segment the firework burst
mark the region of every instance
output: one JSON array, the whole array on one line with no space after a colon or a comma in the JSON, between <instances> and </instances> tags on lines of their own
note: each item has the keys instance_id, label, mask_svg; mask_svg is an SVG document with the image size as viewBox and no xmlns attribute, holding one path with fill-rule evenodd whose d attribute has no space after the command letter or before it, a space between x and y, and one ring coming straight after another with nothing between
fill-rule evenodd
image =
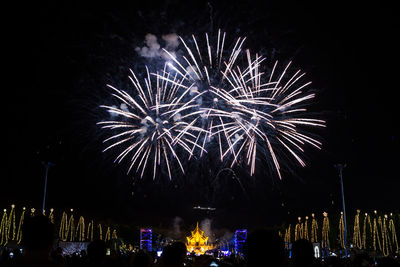
<instances>
[{"instance_id":1,"label":"firework burst","mask_svg":"<svg viewBox=\"0 0 400 267\"><path fill-rule=\"evenodd\" d=\"M112 143L103 151L119 146L127 147L115 158L118 163L130 154L131 163L128 172L135 166L137 173L140 169L142 177L147 164L152 161L154 179L157 167L164 161L171 179L171 160L175 158L184 173L182 158L201 157L211 149L218 148L220 162L229 161L232 168L236 164L244 164L250 166L250 174L254 175L258 159L266 161L281 179L281 161L290 155L302 166L306 166L302 156L306 144L321 148L321 143L309 134L308 129L314 127L325 127L325 121L311 118L306 108L315 95L306 89L310 82L302 82L305 74L300 71L291 76L287 76L290 62L280 74L277 70L277 61L269 73L261 72L265 59L257 54L253 57L249 51L242 48L245 38L237 38L229 47L225 44L226 34L219 31L214 45L207 34L202 45L194 36L187 40L179 37L182 49L178 55L163 50L169 59L166 63L162 71L150 74L148 70L143 87L132 71L130 79L136 91L136 98L109 85L114 92L113 96L126 107L101 106L119 118L98 123L104 128L114 130L113 135L104 141Z\"/></svg>"},{"instance_id":2,"label":"firework burst","mask_svg":"<svg viewBox=\"0 0 400 267\"><path fill-rule=\"evenodd\" d=\"M281 74L276 74L277 61L269 74L260 71L260 66L266 59L256 54L253 59L248 49L244 57L242 48L245 38L238 38L229 53L225 53L225 34L218 31L216 45L210 45L209 36L205 34L205 49L200 49L196 38L192 36L192 48L180 37L185 53L179 58L165 51L171 58L170 68L178 74L183 81L188 83L198 96L198 113L201 118L197 120L202 123L201 127L205 130L197 134L196 142L202 149L199 156L209 147L218 146L221 162L226 158L232 158L231 167L243 159L250 168L250 175L254 174L257 159L264 159L272 165L281 179L281 167L279 163L282 153L290 153L302 167L306 165L301 156L305 144L309 144L317 148L321 148L321 143L308 135L305 127L325 127L325 121L309 118L305 106L316 95L303 90L312 82L300 83L305 74L298 71L288 79L287 74L290 62ZM240 58L246 64L238 64Z\"/></svg>"},{"instance_id":3,"label":"firework burst","mask_svg":"<svg viewBox=\"0 0 400 267\"><path fill-rule=\"evenodd\" d=\"M146 66L147 76L144 81L143 87L132 70L129 78L135 90L135 94L131 95L110 85L107 86L113 91L112 95L121 103L120 107L102 105L115 119L97 123L104 129L114 130L112 135L103 141L111 144L102 151L104 152L118 146L124 146L123 150L114 161L119 163L127 157L131 158L128 173L135 167L142 177L146 168L149 164L153 164L153 179L155 178L158 166L164 162L167 168L168 174L171 180L171 160L176 159L182 172L184 171L178 150L192 154L191 146L199 146L194 142L195 136L191 132L204 131L194 125L197 119L190 119L194 114L187 112L194 106L195 97L188 101L186 96L192 87L186 87L176 76L172 77L169 73L165 72L165 67L162 75L157 73L151 75Z\"/></svg>"},{"instance_id":4,"label":"firework burst","mask_svg":"<svg viewBox=\"0 0 400 267\"><path fill-rule=\"evenodd\" d=\"M262 158L272 164L277 174L281 178L280 160L283 154L290 153L303 168L305 164L300 155L304 152L304 145L309 144L319 149L321 148L321 143L307 134L306 127L325 127L325 121L309 118L306 107L308 101L314 98L316 94L303 91L311 82L302 83L298 81L305 75L298 70L291 78L285 79L286 73L290 65L288 64L283 72L275 77L276 62L270 74L258 76L258 56L255 61L250 61L250 56L248 52L249 66L249 71L233 71L232 77L237 77L229 83L234 87L235 93L232 97L233 110L231 117L232 122L226 123L227 127L222 129L227 137L231 139L223 156L231 155L233 159L231 166L238 162L239 157L245 157L246 164L250 166L251 176L255 171L256 160Z\"/></svg>"}]
</instances>

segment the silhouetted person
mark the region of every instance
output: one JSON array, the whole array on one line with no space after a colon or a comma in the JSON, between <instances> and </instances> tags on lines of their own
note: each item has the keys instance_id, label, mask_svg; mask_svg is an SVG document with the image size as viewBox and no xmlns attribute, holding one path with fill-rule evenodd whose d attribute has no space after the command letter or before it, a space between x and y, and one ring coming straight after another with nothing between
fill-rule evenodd
<instances>
[{"instance_id":1,"label":"silhouetted person","mask_svg":"<svg viewBox=\"0 0 400 267\"><path fill-rule=\"evenodd\" d=\"M2 252L2 254L0 258L1 258L1 262L8 262L10 259L9 253L11 253L7 250L9 249L4 248Z\"/></svg>"},{"instance_id":2,"label":"silhouetted person","mask_svg":"<svg viewBox=\"0 0 400 267\"><path fill-rule=\"evenodd\" d=\"M265 266L272 267L277 267L281 266L284 262L285 258L284 243L277 233L271 231L263 230L257 230L248 235L244 248L246 263L248 267L261 267Z\"/></svg>"},{"instance_id":3,"label":"silhouetted person","mask_svg":"<svg viewBox=\"0 0 400 267\"><path fill-rule=\"evenodd\" d=\"M104 241L102 240L94 240L89 244L87 248L88 266L103 266L105 261L106 255L106 245Z\"/></svg>"},{"instance_id":4,"label":"silhouetted person","mask_svg":"<svg viewBox=\"0 0 400 267\"><path fill-rule=\"evenodd\" d=\"M299 239L292 244L292 260L295 267L308 267L313 265L314 257L314 255L313 246L311 242L305 239Z\"/></svg>"},{"instance_id":5,"label":"silhouetted person","mask_svg":"<svg viewBox=\"0 0 400 267\"><path fill-rule=\"evenodd\" d=\"M373 265L373 261L371 257L366 253L359 253L355 255L353 261L353 267L372 267Z\"/></svg>"},{"instance_id":6,"label":"silhouetted person","mask_svg":"<svg viewBox=\"0 0 400 267\"><path fill-rule=\"evenodd\" d=\"M52 260L49 256L53 246L55 239L55 227L48 218L42 215L38 215L33 217L26 217L23 227L23 232L22 243L24 247L26 254L25 256L15 260L10 266L41 267L66 266L65 265L59 264Z\"/></svg>"},{"instance_id":7,"label":"silhouetted person","mask_svg":"<svg viewBox=\"0 0 400 267\"><path fill-rule=\"evenodd\" d=\"M65 262L64 258L62 254L63 250L61 247L57 247L51 254L52 259L56 262L60 264Z\"/></svg>"},{"instance_id":8,"label":"silhouetted person","mask_svg":"<svg viewBox=\"0 0 400 267\"><path fill-rule=\"evenodd\" d=\"M176 242L166 247L163 249L162 258L162 265L168 267L179 267L184 266L184 263L186 255L186 246L184 243L180 242Z\"/></svg>"},{"instance_id":9,"label":"silhouetted person","mask_svg":"<svg viewBox=\"0 0 400 267\"><path fill-rule=\"evenodd\" d=\"M380 267L400 267L400 263L393 258L389 257L379 258L377 266Z\"/></svg>"},{"instance_id":10,"label":"silhouetted person","mask_svg":"<svg viewBox=\"0 0 400 267\"><path fill-rule=\"evenodd\" d=\"M209 255L201 255L195 258L192 266L195 267L199 267L210 266L213 261L213 257Z\"/></svg>"},{"instance_id":11,"label":"silhouetted person","mask_svg":"<svg viewBox=\"0 0 400 267\"><path fill-rule=\"evenodd\" d=\"M152 258L149 254L142 250L140 250L134 254L131 263L131 267L149 267L153 265Z\"/></svg>"}]
</instances>

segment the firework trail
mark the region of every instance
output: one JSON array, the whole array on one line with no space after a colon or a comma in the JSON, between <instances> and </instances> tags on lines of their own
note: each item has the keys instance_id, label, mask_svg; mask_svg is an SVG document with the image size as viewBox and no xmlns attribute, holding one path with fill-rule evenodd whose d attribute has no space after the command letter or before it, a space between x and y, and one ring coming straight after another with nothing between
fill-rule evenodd
<instances>
[{"instance_id":1,"label":"firework trail","mask_svg":"<svg viewBox=\"0 0 400 267\"><path fill-rule=\"evenodd\" d=\"M182 81L172 76L164 70L162 74L150 74L146 66L147 76L144 81L143 87L132 70L129 78L135 90L135 94L131 95L110 85L107 86L113 91L112 95L121 103L120 107L102 105L101 107L107 109L110 114L114 116L115 120L97 122L104 129L114 130L111 136L103 141L111 144L102 151L104 152L118 146L125 146L124 150L116 157L115 162L120 162L130 155L130 165L128 173L136 166L136 172L141 171L141 178L148 164L153 164L153 179L155 178L158 166L164 162L167 168L169 177L171 180L171 160L175 158L184 174L184 169L178 151L180 149L192 155L192 146L199 146L194 142L195 136L191 132L204 131L194 125L197 119L190 119L194 115L188 112L194 104L195 98L189 99L185 98L185 102L181 102L192 88L182 85Z\"/></svg>"}]
</instances>

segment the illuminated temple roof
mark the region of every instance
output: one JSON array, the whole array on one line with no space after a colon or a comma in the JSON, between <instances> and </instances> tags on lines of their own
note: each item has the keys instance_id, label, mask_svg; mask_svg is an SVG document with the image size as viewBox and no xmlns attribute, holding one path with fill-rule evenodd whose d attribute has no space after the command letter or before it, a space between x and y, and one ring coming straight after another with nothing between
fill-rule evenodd
<instances>
[{"instance_id":1,"label":"illuminated temple roof","mask_svg":"<svg viewBox=\"0 0 400 267\"><path fill-rule=\"evenodd\" d=\"M198 255L202 255L203 254L208 250L212 249L214 247L211 245L207 245L208 237L204 235L204 231L202 231L199 227L198 222L195 228L190 237L189 235L187 238L188 243L187 244L187 248L188 252L192 253L193 252Z\"/></svg>"}]
</instances>

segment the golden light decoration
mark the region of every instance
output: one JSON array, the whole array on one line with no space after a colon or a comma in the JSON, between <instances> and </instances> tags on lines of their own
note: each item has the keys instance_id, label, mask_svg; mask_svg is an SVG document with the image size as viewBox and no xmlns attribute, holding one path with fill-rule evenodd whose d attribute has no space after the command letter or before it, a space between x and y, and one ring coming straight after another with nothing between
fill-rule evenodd
<instances>
[{"instance_id":1,"label":"golden light decoration","mask_svg":"<svg viewBox=\"0 0 400 267\"><path fill-rule=\"evenodd\" d=\"M315 220L315 215L316 214L312 213L312 219L311 236L311 242L318 242L318 223L316 219Z\"/></svg>"},{"instance_id":2,"label":"golden light decoration","mask_svg":"<svg viewBox=\"0 0 400 267\"><path fill-rule=\"evenodd\" d=\"M110 240L111 238L111 230L109 226L108 225L104 240L106 242Z\"/></svg>"},{"instance_id":3,"label":"golden light decoration","mask_svg":"<svg viewBox=\"0 0 400 267\"><path fill-rule=\"evenodd\" d=\"M321 247L324 248L329 248L330 246L329 238L330 228L328 214L327 212L323 212L323 216L324 216L323 220L322 233L322 238Z\"/></svg>"},{"instance_id":4,"label":"golden light decoration","mask_svg":"<svg viewBox=\"0 0 400 267\"><path fill-rule=\"evenodd\" d=\"M304 239L309 240L308 224L308 218L310 217L306 216L305 215L305 220L303 228L304 234L303 232L303 237Z\"/></svg>"},{"instance_id":5,"label":"golden light decoration","mask_svg":"<svg viewBox=\"0 0 400 267\"><path fill-rule=\"evenodd\" d=\"M7 223L7 229L6 238L7 242L10 240L15 240L16 230L16 225L15 210L15 206L13 203L11 206L11 209ZM10 237L10 233L12 232L12 234Z\"/></svg>"},{"instance_id":6,"label":"golden light decoration","mask_svg":"<svg viewBox=\"0 0 400 267\"><path fill-rule=\"evenodd\" d=\"M374 239L373 238L373 230L370 217L368 213L365 213L363 227L362 245L362 249L366 249L370 247L367 247L367 242L368 236L370 236L370 240ZM368 226L370 234L371 235L367 235L367 226Z\"/></svg>"},{"instance_id":7,"label":"golden light decoration","mask_svg":"<svg viewBox=\"0 0 400 267\"><path fill-rule=\"evenodd\" d=\"M291 227L290 223L288 227L285 231L284 241L285 243L285 248L289 249L287 248L289 248L289 243L291 243Z\"/></svg>"},{"instance_id":8,"label":"golden light decoration","mask_svg":"<svg viewBox=\"0 0 400 267\"><path fill-rule=\"evenodd\" d=\"M389 239L389 235L387 231L387 216L385 213L383 220L382 220L381 216L379 216L378 221L378 223L381 229L382 241L382 252L385 257L387 257L391 251L391 244Z\"/></svg>"},{"instance_id":9,"label":"golden light decoration","mask_svg":"<svg viewBox=\"0 0 400 267\"><path fill-rule=\"evenodd\" d=\"M81 241L85 241L85 224L84 217L82 216L80 216L77 227L75 237L76 237L78 241L83 242Z\"/></svg>"},{"instance_id":10,"label":"golden light decoration","mask_svg":"<svg viewBox=\"0 0 400 267\"><path fill-rule=\"evenodd\" d=\"M69 233L68 234L70 238L69 241L71 242L75 241L75 230L74 217L72 213L73 211L73 209L71 209L71 214L68 224Z\"/></svg>"},{"instance_id":11,"label":"golden light decoration","mask_svg":"<svg viewBox=\"0 0 400 267\"><path fill-rule=\"evenodd\" d=\"M353 246L359 249L363 248L362 247L362 242L361 238L360 227L359 218L360 210L357 210L357 215L356 213L354 221L353 238Z\"/></svg>"},{"instance_id":12,"label":"golden light decoration","mask_svg":"<svg viewBox=\"0 0 400 267\"><path fill-rule=\"evenodd\" d=\"M295 226L295 241L296 241L303 238L303 225L301 221L301 217L298 217L298 222Z\"/></svg>"},{"instance_id":13,"label":"golden light decoration","mask_svg":"<svg viewBox=\"0 0 400 267\"><path fill-rule=\"evenodd\" d=\"M8 228L8 222L7 211L5 208L3 211L3 214L0 226L0 234L1 238L0 241L0 245L6 245L8 240L7 239L7 235L8 231L7 226Z\"/></svg>"},{"instance_id":14,"label":"golden light decoration","mask_svg":"<svg viewBox=\"0 0 400 267\"><path fill-rule=\"evenodd\" d=\"M59 236L60 240L64 241L64 243L67 239L68 229L68 221L66 212L63 212L62 217L60 223L59 232Z\"/></svg>"},{"instance_id":15,"label":"golden light decoration","mask_svg":"<svg viewBox=\"0 0 400 267\"><path fill-rule=\"evenodd\" d=\"M17 244L20 244L22 240L22 227L24 220L25 212L26 208L24 207L23 207L18 227L16 241L17 239Z\"/></svg>"},{"instance_id":16,"label":"golden light decoration","mask_svg":"<svg viewBox=\"0 0 400 267\"><path fill-rule=\"evenodd\" d=\"M87 231L87 235L86 239L90 241L93 241L93 226L94 224L92 219L91 221L88 225Z\"/></svg>"},{"instance_id":17,"label":"golden light decoration","mask_svg":"<svg viewBox=\"0 0 400 267\"><path fill-rule=\"evenodd\" d=\"M98 224L99 232L99 239L102 240L102 228L101 224Z\"/></svg>"},{"instance_id":18,"label":"golden light decoration","mask_svg":"<svg viewBox=\"0 0 400 267\"><path fill-rule=\"evenodd\" d=\"M393 252L397 254L399 254L400 252L398 243L396 233L393 217L393 215L394 214L390 213L389 228L389 230L391 234L391 238L394 249Z\"/></svg>"},{"instance_id":19,"label":"golden light decoration","mask_svg":"<svg viewBox=\"0 0 400 267\"><path fill-rule=\"evenodd\" d=\"M395 227L396 222L392 212L388 215L380 216L376 210L373 213L373 217L368 214L370 213L364 213L363 225L361 229L360 218L361 211L357 210L354 219L354 224L352 233L352 244L355 249L372 250L376 253L380 253L384 256L400 254L398 242L398 238ZM294 240L291 240L291 225L285 229L283 238L285 243L285 248L289 249L289 243L295 240L303 239L307 239L308 221L307 215L302 223L301 217L298 217L294 232ZM323 213L322 230L321 249L330 248L330 225L328 215L329 214L325 212ZM318 236L320 233L318 230L318 220L317 222L314 212L312 215L310 241L313 243L318 242ZM339 247L343 249L345 247L344 240L344 216L343 212L340 212L338 239L339 243Z\"/></svg>"},{"instance_id":20,"label":"golden light decoration","mask_svg":"<svg viewBox=\"0 0 400 267\"><path fill-rule=\"evenodd\" d=\"M59 226L57 229L59 240L65 242L76 242L94 241L94 231L95 223L92 219L86 226L84 216L80 216L76 226L73 212L74 210L70 208L70 217L65 210L62 214ZM18 214L15 204L13 204L9 213L7 209L3 209L3 213L0 225L0 246L5 246L11 241L15 241L16 244L20 244L23 236L23 226L27 210L31 216L35 216L36 208L27 209L23 207L19 217L18 225L16 218ZM117 229L111 230L110 226L108 226L105 236L105 240L117 239ZM54 209L47 210L49 219L53 224L56 218L55 217ZM100 239L103 239L102 228L101 224L98 224Z\"/></svg>"},{"instance_id":21,"label":"golden light decoration","mask_svg":"<svg viewBox=\"0 0 400 267\"><path fill-rule=\"evenodd\" d=\"M50 210L50 213L48 217L50 219L51 223L55 224L54 223L54 210L52 207Z\"/></svg>"},{"instance_id":22,"label":"golden light decoration","mask_svg":"<svg viewBox=\"0 0 400 267\"><path fill-rule=\"evenodd\" d=\"M375 209L374 213L375 215L373 221L373 250L376 251L377 251L377 244L380 252L382 250L379 235L379 233L377 219L377 212Z\"/></svg>"},{"instance_id":23,"label":"golden light decoration","mask_svg":"<svg viewBox=\"0 0 400 267\"><path fill-rule=\"evenodd\" d=\"M75 232L74 217L72 213L70 217L68 220L68 216L66 212L64 211L62 215L61 222L60 221L59 236L60 240L64 241L64 242L68 241L68 237L69 237L69 241L74 241L75 237ZM74 209L71 209L71 213L73 210Z\"/></svg>"}]
</instances>

